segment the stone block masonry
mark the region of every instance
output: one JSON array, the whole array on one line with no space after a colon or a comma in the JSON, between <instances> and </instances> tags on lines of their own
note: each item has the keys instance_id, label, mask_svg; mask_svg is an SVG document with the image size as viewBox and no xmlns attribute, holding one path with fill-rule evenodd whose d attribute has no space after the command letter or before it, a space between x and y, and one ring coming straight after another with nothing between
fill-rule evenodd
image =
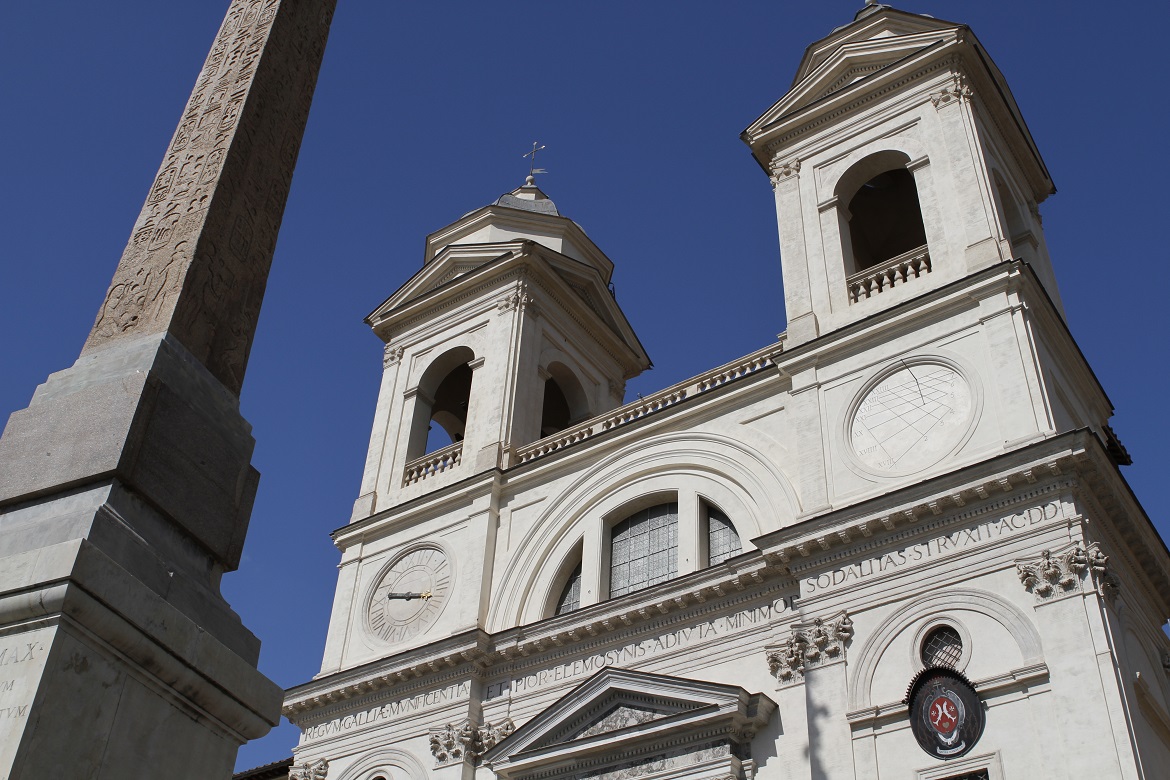
<instances>
[{"instance_id":1,"label":"stone block masonry","mask_svg":"<svg viewBox=\"0 0 1170 780\"><path fill-rule=\"evenodd\" d=\"M239 413L239 393L336 0L232 0L78 361L41 384L28 407L11 415L0 442L0 777L9 780L56 777L153 778L161 771L173 778L229 778L239 745L266 733L279 717L281 690L255 670L260 646L218 592L220 576L238 565L259 476L250 461L254 444L250 426Z\"/></svg>"}]
</instances>

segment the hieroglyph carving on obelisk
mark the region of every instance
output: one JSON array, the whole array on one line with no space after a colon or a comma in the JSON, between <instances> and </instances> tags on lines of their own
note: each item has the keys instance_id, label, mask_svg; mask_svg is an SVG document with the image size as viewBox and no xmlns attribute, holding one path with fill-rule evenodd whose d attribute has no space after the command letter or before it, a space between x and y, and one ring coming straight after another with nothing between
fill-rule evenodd
<instances>
[{"instance_id":1,"label":"hieroglyph carving on obelisk","mask_svg":"<svg viewBox=\"0 0 1170 780\"><path fill-rule=\"evenodd\" d=\"M239 410L239 392L336 0L232 0L79 360L40 385L27 408L13 412L0 438L0 630L10 648L28 647L27 663L10 667L0 689L0 707L10 715L0 732L0 779L91 777L149 780L161 772L176 780L229 777L240 743L264 735L279 719L282 691L256 669L260 646L220 594L220 576L239 564L259 474L250 462L255 442Z\"/></svg>"},{"instance_id":2,"label":"hieroglyph carving on obelisk","mask_svg":"<svg viewBox=\"0 0 1170 780\"><path fill-rule=\"evenodd\" d=\"M234 394L240 389L284 209L336 0L234 0L220 29L126 247L82 354L128 336L169 331Z\"/></svg>"}]
</instances>

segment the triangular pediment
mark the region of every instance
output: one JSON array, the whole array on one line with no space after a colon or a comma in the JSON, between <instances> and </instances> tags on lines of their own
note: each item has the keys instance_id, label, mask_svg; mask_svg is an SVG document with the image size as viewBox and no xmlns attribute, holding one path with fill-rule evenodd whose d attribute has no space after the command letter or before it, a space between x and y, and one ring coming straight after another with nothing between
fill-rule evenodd
<instances>
[{"instance_id":1,"label":"triangular pediment","mask_svg":"<svg viewBox=\"0 0 1170 780\"><path fill-rule=\"evenodd\" d=\"M859 12L852 23L838 28L824 38L809 45L806 49L792 83L793 88L817 71L838 52L860 43L920 37L929 38L963 26L930 16L905 12L886 6L876 6Z\"/></svg>"},{"instance_id":2,"label":"triangular pediment","mask_svg":"<svg viewBox=\"0 0 1170 780\"><path fill-rule=\"evenodd\" d=\"M698 702L618 688L614 689L586 704L582 703L575 716L560 724L558 728L548 730L540 739L533 743L532 749L570 742L641 725L707 705Z\"/></svg>"},{"instance_id":3,"label":"triangular pediment","mask_svg":"<svg viewBox=\"0 0 1170 780\"><path fill-rule=\"evenodd\" d=\"M745 135L754 136L782 118L859 84L903 63L928 50L956 41L962 30L962 26L926 17L884 9L869 18L845 27L809 48L789 91L745 131Z\"/></svg>"},{"instance_id":4,"label":"triangular pediment","mask_svg":"<svg viewBox=\"0 0 1170 780\"><path fill-rule=\"evenodd\" d=\"M597 268L530 240L515 240L488 244L448 245L368 316L365 321L386 339L398 322L412 320L435 306L441 306L459 299L470 290L512 286L516 274L533 273L536 280L579 321L593 323L594 332L609 332L640 372L650 365L649 359Z\"/></svg>"},{"instance_id":5,"label":"triangular pediment","mask_svg":"<svg viewBox=\"0 0 1170 780\"><path fill-rule=\"evenodd\" d=\"M631 756L669 741L684 750L688 733L700 741L715 727L727 729L721 732L746 738L765 725L775 712L776 704L763 694L752 694L737 686L607 667L529 721L484 756L484 762L502 776L568 762L605 762L607 756Z\"/></svg>"}]
</instances>

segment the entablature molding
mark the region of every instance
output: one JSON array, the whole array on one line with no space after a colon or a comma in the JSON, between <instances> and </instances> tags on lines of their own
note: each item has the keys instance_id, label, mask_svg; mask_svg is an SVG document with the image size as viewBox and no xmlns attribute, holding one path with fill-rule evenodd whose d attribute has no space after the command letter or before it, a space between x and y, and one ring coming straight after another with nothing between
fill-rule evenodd
<instances>
[{"instance_id":1,"label":"entablature molding","mask_svg":"<svg viewBox=\"0 0 1170 780\"><path fill-rule=\"evenodd\" d=\"M1044 692L1051 675L1047 664L1041 662L1012 669L1002 674L982 678L971 682L982 698L991 700L1025 690L1039 689L1035 692ZM871 736L875 730L906 722L908 718L908 705L902 701L893 701L851 710L845 714L855 739Z\"/></svg>"},{"instance_id":2,"label":"entablature molding","mask_svg":"<svg viewBox=\"0 0 1170 780\"><path fill-rule=\"evenodd\" d=\"M775 620L794 613L795 582L754 553L636 593L531 624L491 634L477 630L316 679L286 692L284 715L299 726L309 726L386 701L388 689L400 700L470 680L488 680L501 673L524 676L527 669L556 664L564 660L605 651L623 643L640 642L657 634L675 634L677 627L709 616L721 616L754 610L753 618L734 630L768 630Z\"/></svg>"}]
</instances>

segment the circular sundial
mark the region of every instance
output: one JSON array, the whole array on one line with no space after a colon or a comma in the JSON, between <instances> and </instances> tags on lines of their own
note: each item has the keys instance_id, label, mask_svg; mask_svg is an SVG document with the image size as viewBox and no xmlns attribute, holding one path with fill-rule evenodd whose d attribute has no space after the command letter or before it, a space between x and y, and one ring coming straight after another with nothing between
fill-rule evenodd
<instances>
[{"instance_id":1,"label":"circular sundial","mask_svg":"<svg viewBox=\"0 0 1170 780\"><path fill-rule=\"evenodd\" d=\"M372 592L367 613L369 630L385 642L399 642L421 634L434 623L446 602L451 583L450 566L444 553L435 546L423 546L415 549L398 558L385 570L377 581Z\"/></svg>"},{"instance_id":2,"label":"circular sundial","mask_svg":"<svg viewBox=\"0 0 1170 780\"><path fill-rule=\"evenodd\" d=\"M888 473L911 473L933 464L951 452L964 437L972 417L972 391L966 380L954 367L938 362L903 362L887 373L864 394L848 423L847 433L851 450L858 462L872 471Z\"/></svg>"}]
</instances>

